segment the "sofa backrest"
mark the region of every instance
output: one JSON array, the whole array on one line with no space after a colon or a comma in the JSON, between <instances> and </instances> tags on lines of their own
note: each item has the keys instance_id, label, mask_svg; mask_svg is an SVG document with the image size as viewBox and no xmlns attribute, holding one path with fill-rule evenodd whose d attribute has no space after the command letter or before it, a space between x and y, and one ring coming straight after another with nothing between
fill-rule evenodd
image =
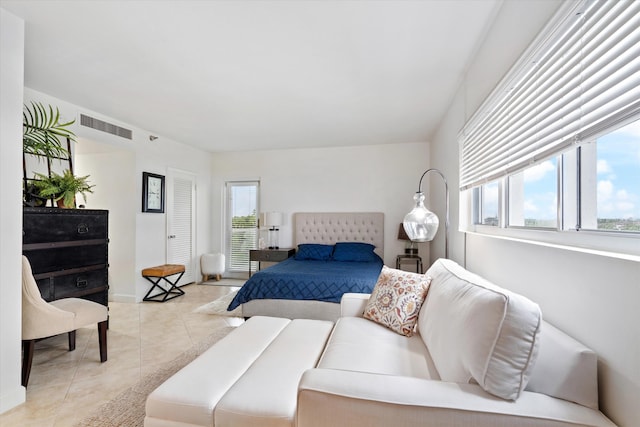
<instances>
[{"instance_id":1,"label":"sofa backrest","mask_svg":"<svg viewBox=\"0 0 640 427\"><path fill-rule=\"evenodd\" d=\"M543 322L541 334L539 354L526 390L541 393L580 404L598 410L597 355L591 350L547 322Z\"/></svg>"},{"instance_id":2,"label":"sofa backrest","mask_svg":"<svg viewBox=\"0 0 640 427\"><path fill-rule=\"evenodd\" d=\"M456 382L476 382L486 391L503 399L516 400L528 382L537 357L542 316L538 305L522 296L501 288L476 275L469 272L451 260L439 259L426 272L433 280L418 319L419 331L430 353L442 380Z\"/></svg>"}]
</instances>

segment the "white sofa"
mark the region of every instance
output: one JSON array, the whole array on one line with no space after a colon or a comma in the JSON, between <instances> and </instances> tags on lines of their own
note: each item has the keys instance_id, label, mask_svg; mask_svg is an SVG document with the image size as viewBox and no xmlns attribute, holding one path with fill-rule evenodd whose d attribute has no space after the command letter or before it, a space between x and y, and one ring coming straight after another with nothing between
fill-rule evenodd
<instances>
[{"instance_id":1,"label":"white sofa","mask_svg":"<svg viewBox=\"0 0 640 427\"><path fill-rule=\"evenodd\" d=\"M593 352L542 320L538 306L525 298L497 287L448 260L439 260L425 273L433 278L425 301L418 317L417 332L408 338L361 316L370 296L362 294L346 294L341 302L342 316L335 324L330 321L265 317L253 317L157 388L147 399L145 427L230 426L297 426L301 427L372 426L615 426L598 410L597 359Z\"/></svg>"}]
</instances>

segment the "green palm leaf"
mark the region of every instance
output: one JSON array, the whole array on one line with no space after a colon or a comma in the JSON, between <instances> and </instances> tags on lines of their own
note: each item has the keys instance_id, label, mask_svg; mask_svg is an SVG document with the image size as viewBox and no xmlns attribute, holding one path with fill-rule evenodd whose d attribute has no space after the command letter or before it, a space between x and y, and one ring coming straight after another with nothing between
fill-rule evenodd
<instances>
[{"instance_id":1,"label":"green palm leaf","mask_svg":"<svg viewBox=\"0 0 640 427\"><path fill-rule=\"evenodd\" d=\"M49 157L65 157L69 155L68 151L63 147L60 138L69 139L75 142L75 134L70 130L66 128L75 122L75 119L66 123L60 123L60 112L56 106L55 111L50 104L48 109L41 103L37 103L31 102L31 108L25 105L25 111L23 111L23 150L25 153L38 155Z\"/></svg>"}]
</instances>

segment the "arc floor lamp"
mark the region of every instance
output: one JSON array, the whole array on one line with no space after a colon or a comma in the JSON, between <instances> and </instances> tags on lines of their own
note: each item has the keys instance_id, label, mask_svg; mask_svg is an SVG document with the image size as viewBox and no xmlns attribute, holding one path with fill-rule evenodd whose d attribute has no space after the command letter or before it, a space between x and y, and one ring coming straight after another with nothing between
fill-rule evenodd
<instances>
[{"instance_id":1,"label":"arc floor lamp","mask_svg":"<svg viewBox=\"0 0 640 427\"><path fill-rule=\"evenodd\" d=\"M420 179L418 190L414 195L415 207L404 217L403 224L405 230L410 239L415 242L425 242L433 240L437 232L439 225L439 220L436 214L427 209L424 204L425 196L421 188L423 178L428 174L433 172L440 176L444 182L446 201L445 224L445 258L449 258L449 191L447 181L443 173L439 170L434 168L430 168L423 173Z\"/></svg>"}]
</instances>

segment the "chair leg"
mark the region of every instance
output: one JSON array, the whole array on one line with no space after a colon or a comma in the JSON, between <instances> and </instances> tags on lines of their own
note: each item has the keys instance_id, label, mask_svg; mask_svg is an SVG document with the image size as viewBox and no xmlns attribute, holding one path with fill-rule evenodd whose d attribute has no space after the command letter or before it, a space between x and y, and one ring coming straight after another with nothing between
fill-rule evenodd
<instances>
[{"instance_id":1,"label":"chair leg","mask_svg":"<svg viewBox=\"0 0 640 427\"><path fill-rule=\"evenodd\" d=\"M76 331L74 330L68 332L68 337L69 351L71 351L75 350L76 346Z\"/></svg>"},{"instance_id":2,"label":"chair leg","mask_svg":"<svg viewBox=\"0 0 640 427\"><path fill-rule=\"evenodd\" d=\"M32 365L34 349L35 339L33 340L22 340L23 348L22 373L21 383L26 389L28 382Z\"/></svg>"},{"instance_id":3,"label":"chair leg","mask_svg":"<svg viewBox=\"0 0 640 427\"><path fill-rule=\"evenodd\" d=\"M98 323L99 342L100 358L101 362L105 362L107 359L107 333L108 321L106 320Z\"/></svg>"}]
</instances>

